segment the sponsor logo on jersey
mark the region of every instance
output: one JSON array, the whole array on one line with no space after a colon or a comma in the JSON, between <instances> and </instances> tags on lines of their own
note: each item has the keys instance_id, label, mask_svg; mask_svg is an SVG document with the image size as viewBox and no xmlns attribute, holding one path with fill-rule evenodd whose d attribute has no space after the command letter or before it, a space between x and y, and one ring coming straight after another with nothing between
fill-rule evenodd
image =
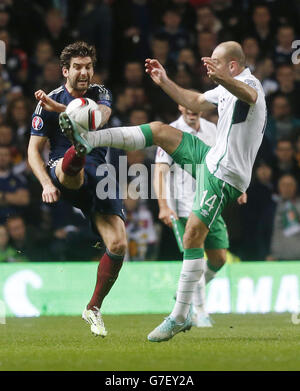
<instances>
[{"instance_id":1,"label":"sponsor logo on jersey","mask_svg":"<svg viewBox=\"0 0 300 391\"><path fill-rule=\"evenodd\" d=\"M32 128L37 131L41 130L43 126L43 121L41 117L39 116L35 116L32 120Z\"/></svg>"}]
</instances>

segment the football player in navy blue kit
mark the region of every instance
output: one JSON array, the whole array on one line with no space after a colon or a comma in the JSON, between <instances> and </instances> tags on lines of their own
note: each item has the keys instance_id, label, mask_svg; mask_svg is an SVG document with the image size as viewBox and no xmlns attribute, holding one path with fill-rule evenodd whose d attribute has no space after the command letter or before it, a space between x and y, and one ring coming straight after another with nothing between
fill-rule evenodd
<instances>
[{"instance_id":1,"label":"football player in navy blue kit","mask_svg":"<svg viewBox=\"0 0 300 391\"><path fill-rule=\"evenodd\" d=\"M57 202L61 198L66 200L76 207L81 209L85 216L90 219L93 227L102 238L106 247L106 251L98 266L96 286L92 297L81 317L91 325L92 333L103 337L107 335L100 311L103 299L108 294L116 279L121 268L127 244L122 203L120 199L99 199L96 194L97 183L104 177L95 176L98 165L105 163L106 148L100 147L86 155L78 153L61 131L59 124L59 114L65 111L67 105L75 98L90 98L96 102L101 113L101 123L99 129L107 122L111 114L112 97L110 91L101 85L91 84L96 60L95 48L84 42L76 42L63 49L60 58L63 75L66 79L66 83L47 95L41 90L35 92L35 97L39 102L32 117L31 135L28 150L28 161L35 175L43 187L42 200L47 203ZM50 143L49 165L45 166L42 156L42 152L48 139Z\"/></svg>"}]
</instances>

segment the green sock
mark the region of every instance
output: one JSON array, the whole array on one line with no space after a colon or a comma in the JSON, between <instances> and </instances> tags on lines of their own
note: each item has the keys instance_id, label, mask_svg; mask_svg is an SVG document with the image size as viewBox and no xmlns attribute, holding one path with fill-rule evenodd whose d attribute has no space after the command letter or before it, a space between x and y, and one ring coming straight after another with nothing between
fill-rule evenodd
<instances>
[{"instance_id":1,"label":"green sock","mask_svg":"<svg viewBox=\"0 0 300 391\"><path fill-rule=\"evenodd\" d=\"M146 141L146 143L145 147L148 147L153 145L153 137L151 128L149 124L142 124L144 125L140 125L140 129L141 129Z\"/></svg>"}]
</instances>

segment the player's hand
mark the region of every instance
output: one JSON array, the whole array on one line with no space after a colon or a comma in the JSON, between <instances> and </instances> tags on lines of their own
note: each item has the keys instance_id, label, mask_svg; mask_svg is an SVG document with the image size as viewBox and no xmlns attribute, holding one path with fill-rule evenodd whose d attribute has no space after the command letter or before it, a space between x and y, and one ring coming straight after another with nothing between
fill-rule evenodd
<instances>
[{"instance_id":1,"label":"player's hand","mask_svg":"<svg viewBox=\"0 0 300 391\"><path fill-rule=\"evenodd\" d=\"M42 194L42 198L43 202L48 203L53 203L58 201L60 197L60 191L52 184L48 184L44 186Z\"/></svg>"},{"instance_id":2,"label":"player's hand","mask_svg":"<svg viewBox=\"0 0 300 391\"><path fill-rule=\"evenodd\" d=\"M224 79L224 75L218 68L215 62L209 57L203 57L202 60L207 70L207 74L215 83L219 83Z\"/></svg>"},{"instance_id":3,"label":"player's hand","mask_svg":"<svg viewBox=\"0 0 300 391\"><path fill-rule=\"evenodd\" d=\"M42 90L39 90L34 93L36 99L40 101L41 101L41 105L43 108L44 109L51 112L61 112L65 111L66 106L63 105L57 102L52 99Z\"/></svg>"},{"instance_id":4,"label":"player's hand","mask_svg":"<svg viewBox=\"0 0 300 391\"><path fill-rule=\"evenodd\" d=\"M171 216L173 215L177 221L178 217L177 214L170 208L166 206L167 207L160 208L159 215L159 219L165 224L171 228L172 227L172 223Z\"/></svg>"},{"instance_id":5,"label":"player's hand","mask_svg":"<svg viewBox=\"0 0 300 391\"><path fill-rule=\"evenodd\" d=\"M146 59L145 62L145 72L149 74L149 75L156 84L161 85L166 79L167 81L167 75L165 70L163 66L155 59Z\"/></svg>"},{"instance_id":6,"label":"player's hand","mask_svg":"<svg viewBox=\"0 0 300 391\"><path fill-rule=\"evenodd\" d=\"M237 198L237 201L239 205L242 205L247 203L247 193L243 193L240 197Z\"/></svg>"}]
</instances>

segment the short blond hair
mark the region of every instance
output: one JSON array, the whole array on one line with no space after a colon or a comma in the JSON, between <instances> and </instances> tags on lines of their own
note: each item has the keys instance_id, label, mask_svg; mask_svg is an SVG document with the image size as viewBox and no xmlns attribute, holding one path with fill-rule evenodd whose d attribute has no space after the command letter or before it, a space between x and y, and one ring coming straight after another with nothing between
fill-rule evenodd
<instances>
[{"instance_id":1,"label":"short blond hair","mask_svg":"<svg viewBox=\"0 0 300 391\"><path fill-rule=\"evenodd\" d=\"M234 41L227 41L219 44L217 47L221 47L224 48L226 57L228 61L236 61L241 67L245 67L246 63L245 55L243 50L241 46L238 42Z\"/></svg>"}]
</instances>

